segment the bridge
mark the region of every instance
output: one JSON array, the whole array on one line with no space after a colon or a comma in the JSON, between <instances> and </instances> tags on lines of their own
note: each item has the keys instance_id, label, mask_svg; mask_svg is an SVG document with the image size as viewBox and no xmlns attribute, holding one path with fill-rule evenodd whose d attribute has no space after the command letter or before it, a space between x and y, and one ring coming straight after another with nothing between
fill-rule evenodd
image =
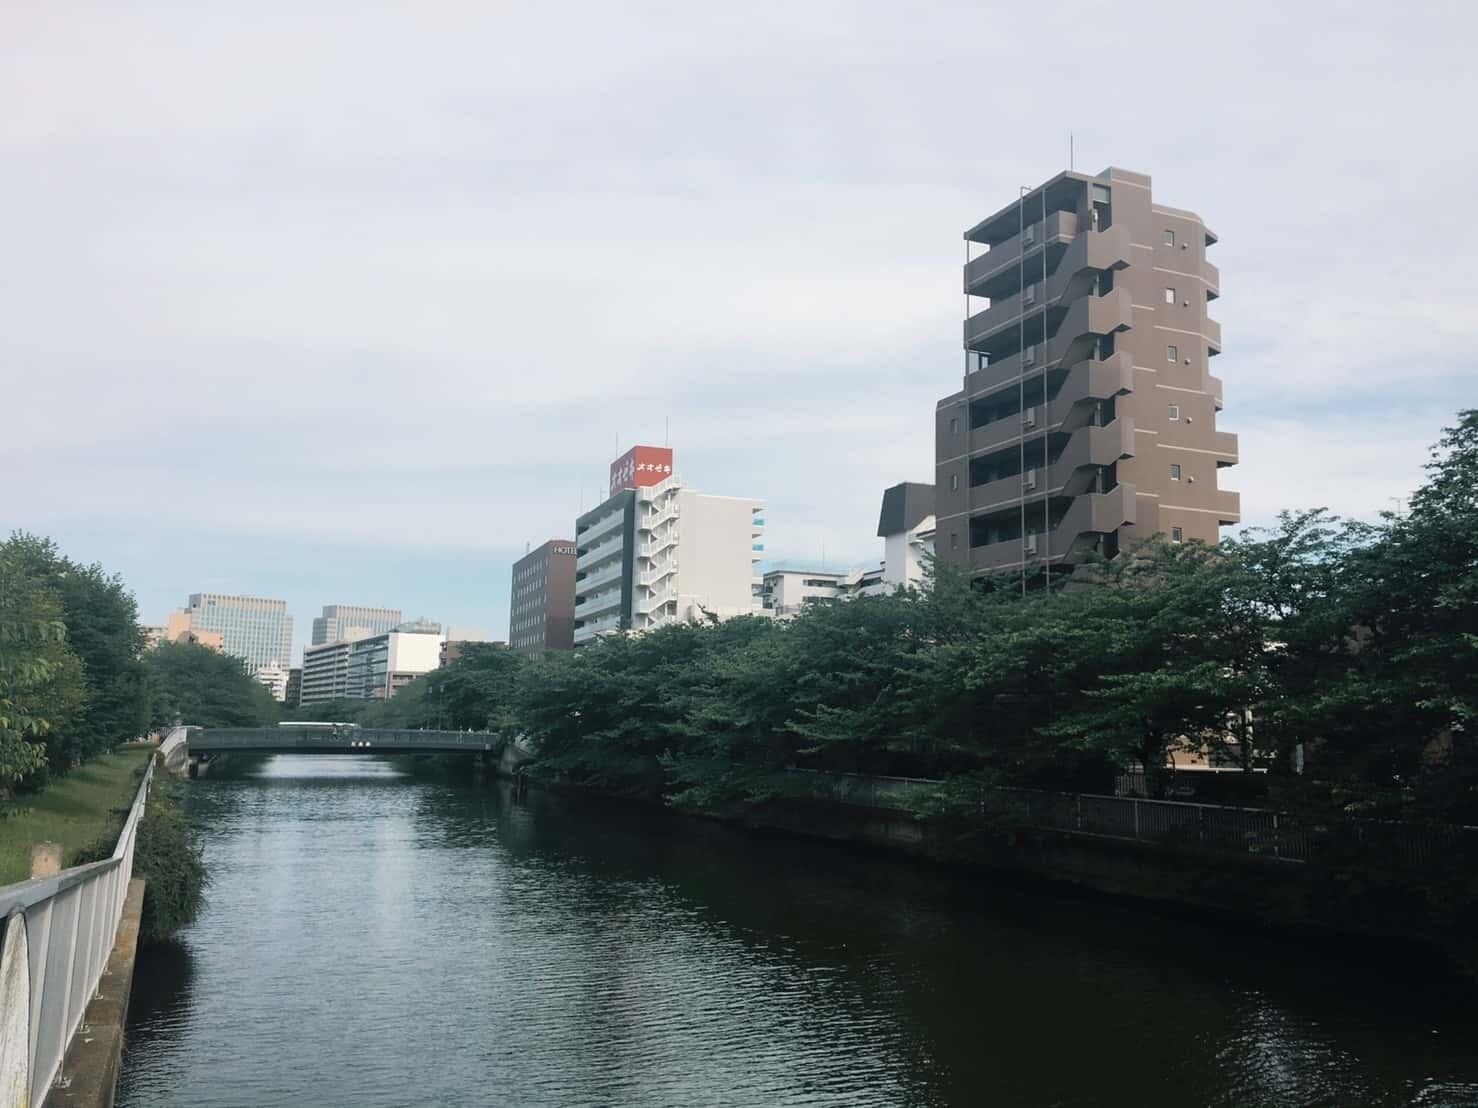
<instances>
[{"instance_id":1,"label":"bridge","mask_svg":"<svg viewBox=\"0 0 1478 1108\"><path fill-rule=\"evenodd\" d=\"M364 729L348 725L287 725L275 727L245 728L185 728L185 742L190 756L225 753L374 754L497 754L503 750L505 739L498 733L479 731Z\"/></svg>"}]
</instances>

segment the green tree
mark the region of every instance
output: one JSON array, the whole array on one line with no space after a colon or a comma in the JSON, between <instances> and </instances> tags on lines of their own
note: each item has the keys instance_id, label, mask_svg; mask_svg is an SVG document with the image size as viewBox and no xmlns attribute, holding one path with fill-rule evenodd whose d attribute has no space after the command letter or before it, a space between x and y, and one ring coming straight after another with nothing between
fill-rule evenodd
<instances>
[{"instance_id":1,"label":"green tree","mask_svg":"<svg viewBox=\"0 0 1478 1108\"><path fill-rule=\"evenodd\" d=\"M154 727L167 727L179 720L189 725L209 727L264 726L278 721L278 706L266 688L249 675L240 660L214 651L195 643L163 643L146 655L146 669L152 694Z\"/></svg>"}]
</instances>

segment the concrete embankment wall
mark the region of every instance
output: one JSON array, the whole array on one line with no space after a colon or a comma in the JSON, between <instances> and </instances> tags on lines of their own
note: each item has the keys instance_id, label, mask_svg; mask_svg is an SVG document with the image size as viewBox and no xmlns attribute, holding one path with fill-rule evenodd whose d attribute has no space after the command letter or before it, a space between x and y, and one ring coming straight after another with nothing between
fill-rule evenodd
<instances>
[{"instance_id":1,"label":"concrete embankment wall","mask_svg":"<svg viewBox=\"0 0 1478 1108\"><path fill-rule=\"evenodd\" d=\"M977 825L921 817L909 811L851 800L785 798L710 814L709 818L756 831L791 834L870 848L1027 883L1044 883L1259 927L1304 933L1317 940L1341 936L1398 943L1411 954L1423 951L1446 959L1478 980L1478 928L1471 905L1464 913L1449 912L1422 882L1352 880L1349 873L1311 863L1280 861L1261 855L1214 854L1098 835ZM854 779L838 792L886 794L894 788L891 782ZM535 787L589 794L533 778Z\"/></svg>"}]
</instances>

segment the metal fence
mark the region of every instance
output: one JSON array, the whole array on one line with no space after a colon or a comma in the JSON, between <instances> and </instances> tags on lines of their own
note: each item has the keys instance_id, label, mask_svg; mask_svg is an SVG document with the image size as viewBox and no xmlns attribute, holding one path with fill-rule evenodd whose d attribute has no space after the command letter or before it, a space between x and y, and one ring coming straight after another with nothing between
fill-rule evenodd
<instances>
[{"instance_id":1,"label":"metal fence","mask_svg":"<svg viewBox=\"0 0 1478 1108\"><path fill-rule=\"evenodd\" d=\"M451 752L492 752L501 746L502 736L486 732L343 728L337 730L289 727L264 728L187 728L190 753L240 751L263 752L353 752L365 751L446 753Z\"/></svg>"},{"instance_id":2,"label":"metal fence","mask_svg":"<svg viewBox=\"0 0 1478 1108\"><path fill-rule=\"evenodd\" d=\"M1141 842L1160 846L1294 863L1358 858L1363 865L1398 872L1431 871L1478 858L1478 827L1348 819L1332 825L1309 824L1274 810L1093 794L1075 794L1004 788L962 792L939 780L789 770L785 775L793 790L829 802L927 815L955 813L1008 826Z\"/></svg>"},{"instance_id":3,"label":"metal fence","mask_svg":"<svg viewBox=\"0 0 1478 1108\"><path fill-rule=\"evenodd\" d=\"M0 914L4 929L0 950L0 1104L27 1104L40 1108L58 1076L66 1051L97 989L112 949L131 877L135 842L153 774L151 758L110 858L73 867L54 875L0 887Z\"/></svg>"}]
</instances>

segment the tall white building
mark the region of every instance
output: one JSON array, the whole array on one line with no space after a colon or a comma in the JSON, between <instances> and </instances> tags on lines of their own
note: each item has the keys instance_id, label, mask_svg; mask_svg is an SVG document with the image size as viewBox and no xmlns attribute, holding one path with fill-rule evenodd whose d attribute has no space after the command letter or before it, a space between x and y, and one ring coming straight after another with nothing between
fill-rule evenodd
<instances>
[{"instance_id":1,"label":"tall white building","mask_svg":"<svg viewBox=\"0 0 1478 1108\"><path fill-rule=\"evenodd\" d=\"M228 594L199 593L190 595L187 609L190 629L200 631L217 632L222 635L222 652L243 660L251 674L277 663L286 667L292 659L292 617L288 614L286 601Z\"/></svg>"},{"instance_id":2,"label":"tall white building","mask_svg":"<svg viewBox=\"0 0 1478 1108\"><path fill-rule=\"evenodd\" d=\"M648 630L677 621L716 621L758 611L754 565L762 559L764 523L762 500L705 495L685 487L672 470L671 449L638 446L612 464L612 496L576 521L575 608L574 645L587 644L600 634L619 629Z\"/></svg>"},{"instance_id":3,"label":"tall white building","mask_svg":"<svg viewBox=\"0 0 1478 1108\"><path fill-rule=\"evenodd\" d=\"M267 688L276 701L283 703L286 699L291 671L289 667L279 664L272 664L258 669L255 674L255 679Z\"/></svg>"}]
</instances>

